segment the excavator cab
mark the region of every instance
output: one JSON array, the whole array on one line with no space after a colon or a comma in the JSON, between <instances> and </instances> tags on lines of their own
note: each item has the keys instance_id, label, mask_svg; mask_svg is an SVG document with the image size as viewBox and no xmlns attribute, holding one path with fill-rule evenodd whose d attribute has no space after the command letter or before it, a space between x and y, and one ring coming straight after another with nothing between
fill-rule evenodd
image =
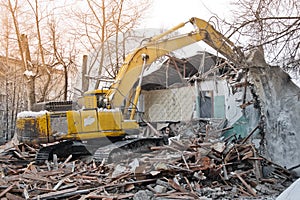
<instances>
[{"instance_id":1,"label":"excavator cab","mask_svg":"<svg viewBox=\"0 0 300 200\"><path fill-rule=\"evenodd\" d=\"M79 100L79 104L85 109L101 108L105 109L109 109L110 107L109 102L106 97L108 92L108 89L95 89L97 90L93 90L85 92L83 96Z\"/></svg>"}]
</instances>

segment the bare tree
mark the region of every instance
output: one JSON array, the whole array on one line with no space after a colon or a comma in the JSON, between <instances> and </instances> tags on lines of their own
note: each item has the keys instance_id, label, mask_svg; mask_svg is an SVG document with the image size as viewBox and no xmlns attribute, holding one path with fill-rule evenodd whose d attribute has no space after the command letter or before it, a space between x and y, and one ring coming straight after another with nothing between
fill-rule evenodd
<instances>
[{"instance_id":1,"label":"bare tree","mask_svg":"<svg viewBox=\"0 0 300 200\"><path fill-rule=\"evenodd\" d=\"M145 11L150 4L150 0L139 2L132 0L101 0L103 1L90 0L82 1L86 5L79 8L86 9L79 12L68 13L67 17L61 14L73 6L60 1L16 0L0 0L0 8L3 13L9 13L1 15L1 22L2 28L0 37L1 39L0 56L4 55L10 62L5 62L6 68L9 69L1 81L5 83L7 96L6 97L6 119L7 123L6 129L13 129L16 114L22 110L30 110L32 106L35 102L39 102L53 100L68 100L71 96L70 90L72 85L68 82L77 72L77 58L82 53L88 53L90 58L88 74L94 76L94 74L103 75L114 78L124 57L126 50L126 41L128 37L133 37L129 33L131 29L137 26ZM97 81L95 88L99 87L99 81ZM75 16L78 21L73 21ZM70 34L71 26L73 34ZM15 63L12 68L12 63Z\"/></svg>"},{"instance_id":2,"label":"bare tree","mask_svg":"<svg viewBox=\"0 0 300 200\"><path fill-rule=\"evenodd\" d=\"M74 44L75 40L68 40L68 44L69 48L66 47L68 46L63 46L67 43L62 42L59 33L58 28L56 23L52 20L49 24L49 29L50 33L49 37L52 42L51 48L52 50L52 61L47 64L49 64L49 68L52 68L52 72L56 67L61 66L63 69L64 84L63 91L63 100L67 100L68 98L68 79L69 79L68 75L70 71L74 71L75 56L77 52L77 51Z\"/></svg>"},{"instance_id":3,"label":"bare tree","mask_svg":"<svg viewBox=\"0 0 300 200\"><path fill-rule=\"evenodd\" d=\"M53 10L63 8L53 4L50 9L47 2L42 2L37 0L33 1L25 0L14 1L14 5L11 0L7 2L2 0L2 6L9 10L12 21L14 25L16 41L18 41L20 56L23 63L23 67L24 77L28 79L26 82L28 94L28 109L36 102L58 99L62 99L67 100L69 87L68 82L69 76L68 78L69 69L71 69L75 72L75 62L77 51L74 38L66 33L63 23L58 24ZM26 33L26 37L22 37L22 33ZM52 11L48 13L47 8ZM59 79L64 81L58 81Z\"/></svg>"},{"instance_id":4,"label":"bare tree","mask_svg":"<svg viewBox=\"0 0 300 200\"><path fill-rule=\"evenodd\" d=\"M69 76L77 73L75 63L77 52L74 38L66 33L64 27L59 27L57 23L50 23L54 18L54 13L45 11L50 8L46 7L47 2L43 1L15 0L2 0L0 3L0 9L2 13L0 21L2 27L0 36L1 40L0 51L0 57L1 73L4 69L5 74L0 74L1 92L0 97L0 131L5 133L5 138L9 139L14 130L17 113L24 110L30 110L32 106L35 102L54 100L66 100L71 98L70 87L68 82ZM51 11L57 7L51 7Z\"/></svg>"},{"instance_id":5,"label":"bare tree","mask_svg":"<svg viewBox=\"0 0 300 200\"><path fill-rule=\"evenodd\" d=\"M20 33L20 30L17 15L18 1L15 1L15 2L14 6L11 1L12 0L8 0L8 10L10 11L14 26L17 39L22 62L23 66L24 73L24 77L25 77L27 81L26 80L28 103L28 109L31 110L32 106L35 102L35 80L36 74L35 74L33 65L32 65L30 53L29 51L28 40L26 35Z\"/></svg>"},{"instance_id":6,"label":"bare tree","mask_svg":"<svg viewBox=\"0 0 300 200\"><path fill-rule=\"evenodd\" d=\"M34 5L28 0L27 1L31 8L33 12L36 26L36 33L38 41L38 51L37 55L38 59L40 56L41 60L41 63L39 68L37 68L37 69L41 68L42 72L42 74L46 74L46 80L43 85L44 85L43 88L42 93L41 91L40 101L45 101L46 97L46 93L49 87L51 76L49 71L47 68L45 61L45 56L43 47L42 42L41 32L40 28L40 24L41 20L39 14L39 7L38 0L35 0Z\"/></svg>"},{"instance_id":7,"label":"bare tree","mask_svg":"<svg viewBox=\"0 0 300 200\"><path fill-rule=\"evenodd\" d=\"M99 1L91 0L87 0L88 10L81 10L80 12L76 12L77 19L81 25L81 29L76 29L74 34L81 36L80 40L85 48L89 55L90 63L87 70L88 75L94 74L96 70L98 77L106 76L110 78L114 78L119 67L120 63L122 63L125 52L124 40L129 36L125 34L133 28L137 26L139 21L141 20L146 9L149 7L150 1L143 1L143 3L129 0L105 0ZM94 88L99 88L100 81L97 79Z\"/></svg>"},{"instance_id":8,"label":"bare tree","mask_svg":"<svg viewBox=\"0 0 300 200\"><path fill-rule=\"evenodd\" d=\"M75 41L72 35L68 35L66 29L58 25L63 25L63 23L59 23L60 17L56 17L55 10L59 10L63 6L67 6L69 5L62 4L57 6L53 4L50 9L51 11L47 14L47 1L42 5L40 5L38 0L35 0L34 4L27 0L33 12L36 26L37 44L35 53L38 66L39 66L40 72L38 76L39 82L42 82L36 92L39 96L38 102L57 99L66 100L68 99L69 79L69 71L75 72L74 64L76 57L76 47L74 43ZM57 84L57 81L62 83ZM64 72L62 74L58 71Z\"/></svg>"},{"instance_id":9,"label":"bare tree","mask_svg":"<svg viewBox=\"0 0 300 200\"><path fill-rule=\"evenodd\" d=\"M1 47L4 49L0 49L1 54L0 57L0 62L2 70L4 70L4 74L0 75L1 88L0 109L1 128L0 129L1 132L5 133L4 139L10 139L14 131L15 125L16 116L20 109L24 106L25 100L20 92L20 91L24 91L23 77L18 74L18 66L22 65L21 61L16 59L10 58L10 55L19 54L19 51L15 51L14 49L19 49L14 44L16 40L12 40L13 31L14 29L12 21L9 14L8 10L1 7L1 11L3 14L0 21L2 26L1 33ZM3 98L3 93L4 95L5 98Z\"/></svg>"},{"instance_id":10,"label":"bare tree","mask_svg":"<svg viewBox=\"0 0 300 200\"><path fill-rule=\"evenodd\" d=\"M238 0L235 4L237 9L234 13L234 22L231 23L233 30L233 34L239 34L247 40L251 45L246 48L250 49L254 47L261 46L264 48L267 61L271 64L283 66L286 69L295 69L300 70L300 54L299 50L300 44L300 2L297 0Z\"/></svg>"}]
</instances>

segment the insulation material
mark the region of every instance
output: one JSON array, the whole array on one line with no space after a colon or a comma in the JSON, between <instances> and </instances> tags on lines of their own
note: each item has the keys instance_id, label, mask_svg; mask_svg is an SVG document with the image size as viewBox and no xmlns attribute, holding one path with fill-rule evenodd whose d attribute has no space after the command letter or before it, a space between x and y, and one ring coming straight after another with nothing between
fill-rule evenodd
<instances>
[{"instance_id":1,"label":"insulation material","mask_svg":"<svg viewBox=\"0 0 300 200\"><path fill-rule=\"evenodd\" d=\"M195 96L194 87L189 86L189 87L176 88L163 90L143 91L145 107L144 119L148 120L152 122L179 121L184 121L191 120L193 116L195 100Z\"/></svg>"}]
</instances>

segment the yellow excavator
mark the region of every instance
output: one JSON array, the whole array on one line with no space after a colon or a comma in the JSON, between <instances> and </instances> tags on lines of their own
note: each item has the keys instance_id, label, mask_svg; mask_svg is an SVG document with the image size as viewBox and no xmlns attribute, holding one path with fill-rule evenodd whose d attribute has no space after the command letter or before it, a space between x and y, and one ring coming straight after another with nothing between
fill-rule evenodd
<instances>
[{"instance_id":1,"label":"yellow excavator","mask_svg":"<svg viewBox=\"0 0 300 200\"><path fill-rule=\"evenodd\" d=\"M146 150L149 146L156 145L161 145L162 138L144 138L128 140L125 136L129 133L140 128L135 118L138 100L141 91L142 77L145 67L149 65L159 58L171 52L199 41L203 41L216 50L232 62L240 62L243 58L241 52L234 45L231 41L216 30L207 22L198 18L191 18L188 22L181 23L161 34L153 37L144 44L127 55L112 85L107 89L100 89L86 92L80 101L83 105L83 109L72 109L64 111L57 110L39 111L32 112L26 111L18 114L17 123L17 137L19 141L30 144L49 144L45 147L41 148L37 156L37 161L44 161L51 158L55 154L64 157L69 154L78 155L95 155L95 160L110 159L121 152L129 149L130 151L141 150ZM176 31L180 29L190 23L195 27L191 32L178 36L169 36ZM131 105L129 117L125 117L124 105Z\"/></svg>"}]
</instances>

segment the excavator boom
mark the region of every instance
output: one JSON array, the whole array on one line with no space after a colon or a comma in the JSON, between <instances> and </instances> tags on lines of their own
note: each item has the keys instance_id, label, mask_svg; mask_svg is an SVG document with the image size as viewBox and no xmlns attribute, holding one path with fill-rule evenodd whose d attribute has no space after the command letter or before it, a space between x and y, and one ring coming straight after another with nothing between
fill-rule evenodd
<instances>
[{"instance_id":1,"label":"excavator boom","mask_svg":"<svg viewBox=\"0 0 300 200\"><path fill-rule=\"evenodd\" d=\"M240 62L242 59L242 55L230 40L214 29L212 25L205 21L194 17L187 22L181 23L173 28L153 38L141 47L136 49L126 56L124 63L119 72L113 84L112 85L108 94L113 107L120 107L135 83L141 75L143 62L142 55L147 55L148 57L146 64L150 64L160 57L165 55L173 51L197 42L199 41L203 41L227 58L234 62ZM191 32L186 34L173 37L165 38L167 36L183 27L190 22L196 28Z\"/></svg>"}]
</instances>

